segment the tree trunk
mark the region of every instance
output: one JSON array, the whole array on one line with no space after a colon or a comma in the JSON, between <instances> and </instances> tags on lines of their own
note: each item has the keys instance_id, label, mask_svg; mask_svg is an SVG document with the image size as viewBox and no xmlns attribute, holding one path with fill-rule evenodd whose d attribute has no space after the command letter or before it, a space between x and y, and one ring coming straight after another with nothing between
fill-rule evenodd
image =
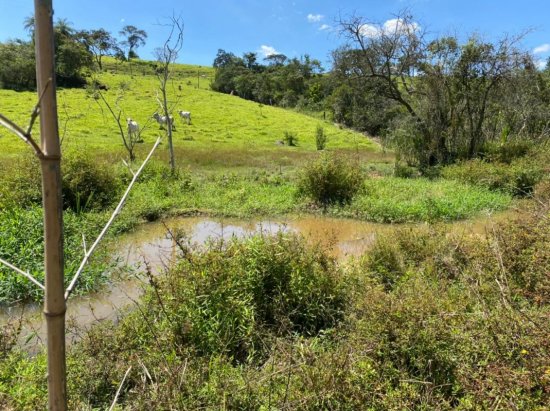
<instances>
[{"instance_id":1,"label":"tree trunk","mask_svg":"<svg viewBox=\"0 0 550 411\"><path fill-rule=\"evenodd\" d=\"M47 327L48 377L48 401L50 410L66 410L65 320L66 305L64 295L62 204L60 160L61 155L58 128L54 63L54 44L52 0L35 0L37 83L38 94L42 94L40 109L41 146L43 155L41 159L44 216L45 280L45 290L44 311Z\"/></svg>"},{"instance_id":2,"label":"tree trunk","mask_svg":"<svg viewBox=\"0 0 550 411\"><path fill-rule=\"evenodd\" d=\"M168 78L168 67L165 67L164 77L161 81L161 88L163 99L163 104L164 114L166 117L167 127L168 147L169 145L170 163L171 173L174 174L175 172L175 157L173 145L173 140L172 131L173 127L172 123L168 109L168 103L167 98L166 89Z\"/></svg>"}]
</instances>

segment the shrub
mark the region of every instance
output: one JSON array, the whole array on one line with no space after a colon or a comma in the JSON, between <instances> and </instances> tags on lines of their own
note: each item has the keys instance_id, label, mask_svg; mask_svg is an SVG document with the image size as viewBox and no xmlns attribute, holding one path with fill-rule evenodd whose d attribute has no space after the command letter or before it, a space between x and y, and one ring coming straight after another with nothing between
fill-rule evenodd
<instances>
[{"instance_id":1,"label":"shrub","mask_svg":"<svg viewBox=\"0 0 550 411\"><path fill-rule=\"evenodd\" d=\"M72 152L62 158L62 186L64 207L77 211L93 209L102 209L109 205L115 199L119 189L119 184L116 177L116 173L109 169L107 165L100 163L83 153L76 153ZM14 207L28 207L42 203L40 163L34 155L26 154L17 158L0 172L0 209Z\"/></svg>"},{"instance_id":2,"label":"shrub","mask_svg":"<svg viewBox=\"0 0 550 411\"><path fill-rule=\"evenodd\" d=\"M499 162L509 164L515 159L523 157L528 154L533 147L533 143L531 141L523 140L517 140L504 143L486 143L481 149L480 155L489 162Z\"/></svg>"},{"instance_id":3,"label":"shrub","mask_svg":"<svg viewBox=\"0 0 550 411\"><path fill-rule=\"evenodd\" d=\"M337 203L342 204L350 202L361 186L363 179L359 167L353 165L344 157L323 153L320 157L306 165L299 176L298 187L298 193L310 198L315 202L321 205L327 205L333 203Z\"/></svg>"},{"instance_id":4,"label":"shrub","mask_svg":"<svg viewBox=\"0 0 550 411\"><path fill-rule=\"evenodd\" d=\"M291 146L297 146L298 140L298 139L295 133L287 131L285 131L283 140L286 145Z\"/></svg>"},{"instance_id":5,"label":"shrub","mask_svg":"<svg viewBox=\"0 0 550 411\"><path fill-rule=\"evenodd\" d=\"M191 254L187 260L183 261L166 284L164 298L170 303L167 309L176 313L173 329L178 341L191 343L201 354L225 354L237 360L253 359L264 351L265 339L269 335L286 336L292 333L308 336L316 335L322 330L333 327L341 317L345 299L336 262L318 247L307 246L303 238L292 235L279 234L275 236L255 236L244 242L233 241L225 246L221 243L212 245L207 251Z\"/></svg>"},{"instance_id":6,"label":"shrub","mask_svg":"<svg viewBox=\"0 0 550 411\"><path fill-rule=\"evenodd\" d=\"M91 209L102 209L109 205L115 199L119 189L119 185L113 173L106 165L102 164L83 153L71 153L65 157L62 166L62 185L64 206L78 212Z\"/></svg>"},{"instance_id":7,"label":"shrub","mask_svg":"<svg viewBox=\"0 0 550 411\"><path fill-rule=\"evenodd\" d=\"M511 164L495 163L491 163L476 159L446 167L441 170L441 176L445 178L482 186L494 190L499 190L504 191L519 197L530 194L538 181L540 181L543 175L543 169L535 162L525 159L516 160L511 162Z\"/></svg>"},{"instance_id":8,"label":"shrub","mask_svg":"<svg viewBox=\"0 0 550 411\"><path fill-rule=\"evenodd\" d=\"M17 157L11 161L3 159L0 169L0 209L6 209L14 207L29 207L36 204L40 204L42 199L41 186L40 164L37 157L29 153Z\"/></svg>"},{"instance_id":9,"label":"shrub","mask_svg":"<svg viewBox=\"0 0 550 411\"><path fill-rule=\"evenodd\" d=\"M418 172L415 168L401 162L397 161L396 161L394 166L394 170L393 174L395 177L406 178L412 178L418 176Z\"/></svg>"},{"instance_id":10,"label":"shrub","mask_svg":"<svg viewBox=\"0 0 550 411\"><path fill-rule=\"evenodd\" d=\"M316 142L316 146L317 150L324 150L327 142L327 136L326 136L324 128L320 125L318 125L316 129L316 135L315 133Z\"/></svg>"}]
</instances>

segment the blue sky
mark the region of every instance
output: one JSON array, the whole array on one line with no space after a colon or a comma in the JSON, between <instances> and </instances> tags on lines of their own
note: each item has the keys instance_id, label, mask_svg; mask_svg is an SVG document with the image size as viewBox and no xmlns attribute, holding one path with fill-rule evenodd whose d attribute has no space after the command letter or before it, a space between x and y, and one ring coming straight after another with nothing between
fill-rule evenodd
<instances>
[{"instance_id":1,"label":"blue sky","mask_svg":"<svg viewBox=\"0 0 550 411\"><path fill-rule=\"evenodd\" d=\"M246 51L257 51L262 58L265 53L279 52L291 57L307 54L320 60L326 68L330 65L330 51L344 42L338 36L335 22L339 15L345 16L355 12L375 22L383 23L404 8L408 8L421 26L436 34L456 33L462 36L474 32L492 40L505 33L516 34L527 29L531 30L523 40L523 47L533 52L540 61L545 61L550 55L550 0L303 0L161 0L53 0L56 18L65 18L78 29L104 28L115 34L127 23L145 30L149 35L147 45L137 50L142 59L153 59L153 50L162 44L167 34L166 28L161 25L172 13L181 14L185 25L184 45L179 62L210 66L219 47L241 56ZM27 38L22 21L33 12L33 0L0 0L0 42L12 38Z\"/></svg>"}]
</instances>

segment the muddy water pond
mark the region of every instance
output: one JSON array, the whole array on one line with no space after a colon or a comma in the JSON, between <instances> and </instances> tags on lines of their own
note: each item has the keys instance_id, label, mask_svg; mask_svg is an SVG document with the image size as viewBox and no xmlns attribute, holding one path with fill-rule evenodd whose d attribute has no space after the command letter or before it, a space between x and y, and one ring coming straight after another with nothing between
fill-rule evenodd
<instances>
[{"instance_id":1,"label":"muddy water pond","mask_svg":"<svg viewBox=\"0 0 550 411\"><path fill-rule=\"evenodd\" d=\"M178 248L168 231L186 234L187 241L200 247L210 240L244 238L258 233L273 234L281 231L301 233L307 239L331 248L336 257L343 260L350 256L362 254L372 245L377 235L405 225L377 224L353 220L309 216L258 221L254 220L216 219L199 217L170 219L160 222L145 224L132 233L118 238L115 255L125 264L135 267L137 273L142 272L146 262L155 275L170 266L177 254ZM67 310L67 342L70 343L79 339L82 332L95 323L107 320L116 320L122 309L138 302L145 283L139 274L132 278L114 282L100 292L83 296L74 297L69 300ZM29 352L38 352L45 342L46 329L42 317L40 304L25 304L12 307L0 307L0 326L4 326L10 321L21 319L22 323L19 344ZM490 222L510 217L507 213L485 218L450 224L448 229L470 233L482 233Z\"/></svg>"}]
</instances>

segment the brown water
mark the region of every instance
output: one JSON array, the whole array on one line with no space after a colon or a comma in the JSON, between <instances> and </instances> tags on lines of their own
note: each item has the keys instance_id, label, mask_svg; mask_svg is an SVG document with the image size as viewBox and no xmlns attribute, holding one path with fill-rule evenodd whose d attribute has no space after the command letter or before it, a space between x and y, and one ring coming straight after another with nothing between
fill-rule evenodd
<instances>
[{"instance_id":1,"label":"brown water","mask_svg":"<svg viewBox=\"0 0 550 411\"><path fill-rule=\"evenodd\" d=\"M333 254L341 260L364 253L372 244L378 234L390 231L405 225L378 224L354 220L307 216L277 220L249 220L194 218L175 218L143 225L134 232L119 239L117 255L123 258L127 264L134 266L142 271L146 261L153 273L157 274L171 265L177 254L178 248L167 231L185 232L189 242L200 246L210 239L221 239L242 238L260 233L273 234L280 231L302 233L309 241L318 242L330 249ZM69 300L67 311L67 343L80 339L81 332L95 323L107 320L116 320L122 309L139 303L144 280L137 277L127 280L114 282L101 292L80 297L74 297ZM25 304L9 308L0 307L0 327L21 318L22 330L18 343L30 352L38 352L43 345L46 332L40 304ZM483 233L492 222L512 217L515 212L506 212L496 216L449 224L449 230L468 234Z\"/></svg>"}]
</instances>

